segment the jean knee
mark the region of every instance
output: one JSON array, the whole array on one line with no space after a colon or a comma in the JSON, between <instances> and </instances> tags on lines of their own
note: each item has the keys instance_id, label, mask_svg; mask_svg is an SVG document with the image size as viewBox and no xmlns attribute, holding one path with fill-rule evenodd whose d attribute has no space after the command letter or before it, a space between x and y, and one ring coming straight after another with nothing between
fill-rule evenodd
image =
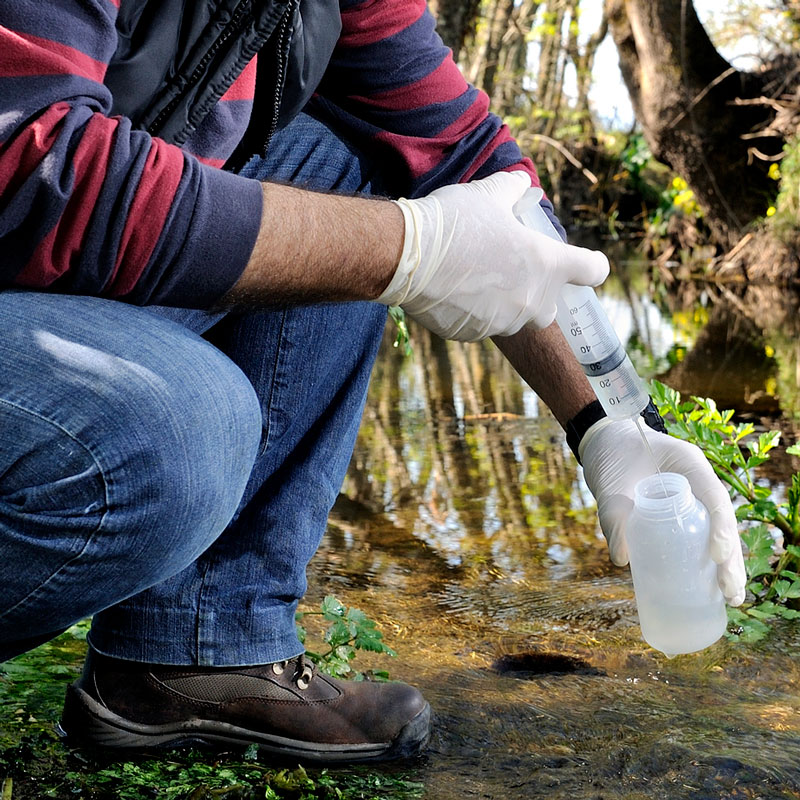
<instances>
[{"instance_id":1,"label":"jean knee","mask_svg":"<svg viewBox=\"0 0 800 800\"><path fill-rule=\"evenodd\" d=\"M46 594L50 582L71 564L82 558L108 513L106 486L98 464L92 453L64 428L21 404L0 399L0 427L12 434L0 437L0 545L4 566L3 580L0 584L0 633L6 617L16 609L24 616L25 608L36 605L38 596Z\"/></svg>"},{"instance_id":2,"label":"jean knee","mask_svg":"<svg viewBox=\"0 0 800 800\"><path fill-rule=\"evenodd\" d=\"M252 386L238 367L216 350L203 344L203 356L177 360L161 382L142 381L137 387L135 403L126 404L133 417L123 424L126 432L119 447L115 474L123 476L122 484L111 479L112 507L125 516L130 514L129 527L151 532L149 546L163 551L169 562L191 562L223 531L235 512L248 481L260 442L262 426L260 404ZM131 427L138 429L135 436L130 436Z\"/></svg>"}]
</instances>

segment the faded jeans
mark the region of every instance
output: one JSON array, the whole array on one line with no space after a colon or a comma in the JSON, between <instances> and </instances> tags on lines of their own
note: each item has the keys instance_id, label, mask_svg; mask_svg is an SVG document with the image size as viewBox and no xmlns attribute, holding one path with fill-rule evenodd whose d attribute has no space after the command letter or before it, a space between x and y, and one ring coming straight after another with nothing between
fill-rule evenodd
<instances>
[{"instance_id":1,"label":"faded jeans","mask_svg":"<svg viewBox=\"0 0 800 800\"><path fill-rule=\"evenodd\" d=\"M345 303L223 315L177 309L139 308L110 300L12 290L0 293L0 662L53 637L80 619L93 615L89 641L96 651L119 658L163 664L242 665L280 661L303 652L293 624L295 609L306 588L305 568L318 546L350 459L362 413L369 376L385 323L386 308L374 303ZM344 144L324 125L304 114L273 139L267 158L250 161L245 175L346 192L378 193L370 160Z\"/></svg>"}]
</instances>

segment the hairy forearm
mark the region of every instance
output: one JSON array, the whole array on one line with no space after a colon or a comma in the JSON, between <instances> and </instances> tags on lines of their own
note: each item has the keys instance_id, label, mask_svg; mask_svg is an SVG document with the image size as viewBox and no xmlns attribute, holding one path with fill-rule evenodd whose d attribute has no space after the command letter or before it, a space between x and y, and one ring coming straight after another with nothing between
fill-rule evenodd
<instances>
[{"instance_id":1,"label":"hairy forearm","mask_svg":"<svg viewBox=\"0 0 800 800\"><path fill-rule=\"evenodd\" d=\"M583 408L597 398L556 323L548 327L539 331L527 326L511 337L494 337L494 342L519 374L548 406L562 427Z\"/></svg>"},{"instance_id":2,"label":"hairy forearm","mask_svg":"<svg viewBox=\"0 0 800 800\"><path fill-rule=\"evenodd\" d=\"M395 204L378 199L317 193L277 184L264 183L262 222L256 243L244 272L224 300L224 305L277 305L333 301L372 300L379 296L390 280L398 263L403 246L404 226L402 213Z\"/></svg>"}]
</instances>

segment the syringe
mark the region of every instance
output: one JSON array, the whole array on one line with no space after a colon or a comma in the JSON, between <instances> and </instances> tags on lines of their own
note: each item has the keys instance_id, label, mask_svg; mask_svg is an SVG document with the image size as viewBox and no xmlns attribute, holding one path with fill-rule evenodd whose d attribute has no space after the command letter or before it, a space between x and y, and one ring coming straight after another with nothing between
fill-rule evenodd
<instances>
[{"instance_id":1,"label":"syringe","mask_svg":"<svg viewBox=\"0 0 800 800\"><path fill-rule=\"evenodd\" d=\"M557 303L556 320L577 360L581 366L608 416L615 419L637 418L649 403L649 395L641 379L636 372L594 291L591 287L577 286L566 284ZM544 192L539 188L530 188L514 207L514 213L521 222L530 228L560 241L561 238L539 203Z\"/></svg>"}]
</instances>

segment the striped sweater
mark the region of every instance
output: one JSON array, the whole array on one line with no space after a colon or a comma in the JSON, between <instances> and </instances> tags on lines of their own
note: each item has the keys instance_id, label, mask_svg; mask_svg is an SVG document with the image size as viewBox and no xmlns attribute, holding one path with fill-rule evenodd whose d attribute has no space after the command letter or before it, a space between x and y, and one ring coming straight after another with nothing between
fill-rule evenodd
<instances>
[{"instance_id":1,"label":"striped sweater","mask_svg":"<svg viewBox=\"0 0 800 800\"><path fill-rule=\"evenodd\" d=\"M113 99L103 80L117 46L116 17L121 0L17 0L0 4L0 288L19 287L111 297L133 303L207 307L222 297L242 273L258 233L262 199L258 183L220 169L241 137L251 114L256 64L248 66L180 149L136 129L124 117L112 116ZM499 170L524 169L538 186L534 165L523 158L504 124L488 112L488 98L466 83L439 38L424 0L340 0L343 32L313 102L354 143L383 157L392 190L398 195L419 196L445 184L479 178Z\"/></svg>"}]
</instances>

